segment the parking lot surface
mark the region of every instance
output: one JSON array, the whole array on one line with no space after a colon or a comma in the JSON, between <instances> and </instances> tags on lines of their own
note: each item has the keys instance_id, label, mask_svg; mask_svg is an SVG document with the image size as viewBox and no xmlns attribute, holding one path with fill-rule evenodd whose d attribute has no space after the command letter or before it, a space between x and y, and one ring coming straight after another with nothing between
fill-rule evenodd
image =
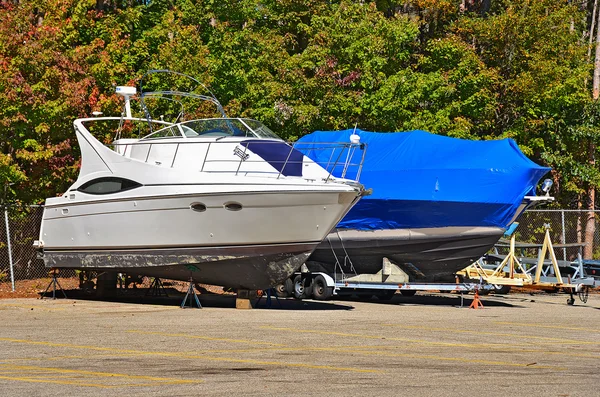
<instances>
[{"instance_id":1,"label":"parking lot surface","mask_svg":"<svg viewBox=\"0 0 600 397\"><path fill-rule=\"evenodd\" d=\"M0 301L0 388L3 396L107 396L111 395L148 396L234 395L291 396L353 396L357 395L440 396L490 395L507 396L594 396L600 389L600 295L591 295L587 304L566 305L567 296L541 293L484 297L482 310L467 309L471 298L465 298L463 308L458 295L419 295L410 298L397 295L391 302L338 300L326 302L283 300L273 301L268 309L264 299L254 310L235 310L233 297L201 295L203 309L180 309L176 300L129 300L125 301L10 299Z\"/></svg>"}]
</instances>

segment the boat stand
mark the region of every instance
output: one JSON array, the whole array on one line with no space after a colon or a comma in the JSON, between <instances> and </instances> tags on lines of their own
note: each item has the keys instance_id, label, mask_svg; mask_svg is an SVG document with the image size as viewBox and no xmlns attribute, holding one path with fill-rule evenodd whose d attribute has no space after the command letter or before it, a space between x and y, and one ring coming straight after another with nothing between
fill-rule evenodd
<instances>
[{"instance_id":1,"label":"boat stand","mask_svg":"<svg viewBox=\"0 0 600 397\"><path fill-rule=\"evenodd\" d=\"M574 304L576 294L582 302L586 304L589 293L589 289L594 287L598 284L593 278L586 275L582 264L581 248L586 244L576 243L554 245L551 240L549 224L544 224L545 232L542 244L526 243L517 244L515 240L515 234L511 234L509 244L503 243L496 245L502 247L509 247L508 255L488 254L485 260L495 262L492 269L487 266L482 258L461 272L468 278L473 279L477 277L492 285L515 286L541 290L562 290L569 295L567 302L570 306ZM579 247L579 251L576 262L558 261L554 251L556 247L561 248ZM517 258L516 247L523 248L538 248L537 259L524 257ZM565 277L561 275L561 267L568 267L574 270L573 274ZM499 258L503 258L498 266L497 262Z\"/></svg>"},{"instance_id":2,"label":"boat stand","mask_svg":"<svg viewBox=\"0 0 600 397\"><path fill-rule=\"evenodd\" d=\"M272 306L272 297L275 297L275 299L279 307L280 308L281 308L281 304L279 300L276 292L274 288L268 288L270 289L263 290L258 299L256 302L255 307L257 307L258 309L259 304L263 297L265 297L266 301L266 308L271 308Z\"/></svg>"},{"instance_id":3,"label":"boat stand","mask_svg":"<svg viewBox=\"0 0 600 397\"><path fill-rule=\"evenodd\" d=\"M187 301L189 296L190 304L189 308L194 308L194 302L195 302L197 306L196 308L201 309L202 307L194 287L194 283L193 278L194 277L190 276L188 289L186 294L181 304L182 309L187 307Z\"/></svg>"},{"instance_id":4,"label":"boat stand","mask_svg":"<svg viewBox=\"0 0 600 397\"><path fill-rule=\"evenodd\" d=\"M58 287L62 293L65 299L67 298L66 294L63 289L58 280L58 273L59 273L58 269L52 267L51 272L52 278L50 282L40 299L43 299L50 288L51 286L53 287L52 292L52 299L56 299L56 295L57 285Z\"/></svg>"},{"instance_id":5,"label":"boat stand","mask_svg":"<svg viewBox=\"0 0 600 397\"><path fill-rule=\"evenodd\" d=\"M152 282L150 286L145 295L147 296L151 296L158 297L163 296L168 297L168 295L160 278L156 277L154 277Z\"/></svg>"},{"instance_id":6,"label":"boat stand","mask_svg":"<svg viewBox=\"0 0 600 397\"><path fill-rule=\"evenodd\" d=\"M480 299L479 292L478 294L479 290L477 289L475 289L475 293L474 298L469 308L473 309L477 309L484 308L484 307Z\"/></svg>"}]
</instances>

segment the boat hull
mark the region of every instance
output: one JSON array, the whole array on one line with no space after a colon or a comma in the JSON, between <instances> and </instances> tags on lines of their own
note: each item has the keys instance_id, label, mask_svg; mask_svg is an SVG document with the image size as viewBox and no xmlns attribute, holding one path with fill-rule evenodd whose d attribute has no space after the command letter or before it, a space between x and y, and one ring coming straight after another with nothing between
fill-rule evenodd
<instances>
[{"instance_id":1,"label":"boat hull","mask_svg":"<svg viewBox=\"0 0 600 397\"><path fill-rule=\"evenodd\" d=\"M66 250L45 250L44 257L47 266L54 267L83 269L93 271L110 271L187 281L191 277L193 281L239 289L263 289L281 282L302 265L319 242L304 243L221 247L185 247L165 249L105 250L72 251Z\"/></svg>"},{"instance_id":2,"label":"boat hull","mask_svg":"<svg viewBox=\"0 0 600 397\"><path fill-rule=\"evenodd\" d=\"M358 191L302 192L269 191L217 194L187 194L135 195L108 200L90 200L70 201L68 197L45 208L40 236L43 243L43 257L47 267L105 270L184 280L193 277L195 281L235 288L252 289L264 289L281 282L298 268L359 197ZM232 202L240 206L231 207Z\"/></svg>"},{"instance_id":3,"label":"boat hull","mask_svg":"<svg viewBox=\"0 0 600 397\"><path fill-rule=\"evenodd\" d=\"M401 268L408 274L411 281L433 282L454 281L454 273L470 265L488 251L504 233L504 229L492 227L440 227L442 228L400 229L365 231L346 229L336 229L319 245L309 259L308 266L310 271L324 271L330 274L336 273L336 258L343 265L337 268L338 275L342 271L348 275L367 273L374 274L382 269L383 258L387 258ZM344 260L346 253L349 258L344 266Z\"/></svg>"}]
</instances>

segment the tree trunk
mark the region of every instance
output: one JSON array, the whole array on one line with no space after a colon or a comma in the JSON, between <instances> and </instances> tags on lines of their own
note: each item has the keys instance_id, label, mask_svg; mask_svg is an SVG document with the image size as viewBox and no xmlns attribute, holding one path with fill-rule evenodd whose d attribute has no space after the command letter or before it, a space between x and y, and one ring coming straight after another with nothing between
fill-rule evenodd
<instances>
[{"instance_id":1,"label":"tree trunk","mask_svg":"<svg viewBox=\"0 0 600 397\"><path fill-rule=\"evenodd\" d=\"M596 100L598 99L600 91L600 29L596 29L596 37L595 60L594 64L593 83L593 99ZM598 11L600 15L600 10L598 10Z\"/></svg>"},{"instance_id":2,"label":"tree trunk","mask_svg":"<svg viewBox=\"0 0 600 397\"><path fill-rule=\"evenodd\" d=\"M110 0L96 0L96 11L100 12L105 10L108 6L110 2Z\"/></svg>"},{"instance_id":3,"label":"tree trunk","mask_svg":"<svg viewBox=\"0 0 600 397\"><path fill-rule=\"evenodd\" d=\"M587 198L587 207L588 211L587 215L585 233L585 241L586 245L584 249L584 258L588 259L592 259L594 250L595 218L595 187L592 183L588 183ZM600 29L596 29L596 46L593 79L593 100L597 101L600 95ZM596 146L592 138L588 143L588 162L590 166L595 167L595 154ZM600 17L598 15L596 21L600 21Z\"/></svg>"},{"instance_id":4,"label":"tree trunk","mask_svg":"<svg viewBox=\"0 0 600 397\"><path fill-rule=\"evenodd\" d=\"M595 227L595 186L591 185L588 186L587 197L587 208L588 210L586 219L585 236L584 259L593 259ZM595 158L594 154L596 146L592 140L590 140L588 147L589 164L593 167L595 166Z\"/></svg>"},{"instance_id":5,"label":"tree trunk","mask_svg":"<svg viewBox=\"0 0 600 397\"><path fill-rule=\"evenodd\" d=\"M491 8L491 0L483 0L481 4L480 11L480 15L484 17L485 17L490 10Z\"/></svg>"},{"instance_id":6,"label":"tree trunk","mask_svg":"<svg viewBox=\"0 0 600 397\"><path fill-rule=\"evenodd\" d=\"M577 213L576 235L577 239L577 243L582 243L583 239L583 227L581 219L581 214L582 216L581 210L583 206L582 205L581 197L582 196L578 195L577 204L577 210L579 210Z\"/></svg>"},{"instance_id":7,"label":"tree trunk","mask_svg":"<svg viewBox=\"0 0 600 397\"><path fill-rule=\"evenodd\" d=\"M592 17L591 25L589 31L589 38L587 56L588 60L589 60L591 56L591 52L593 41L594 33L596 18L597 4L598 0L594 0L593 12Z\"/></svg>"}]
</instances>

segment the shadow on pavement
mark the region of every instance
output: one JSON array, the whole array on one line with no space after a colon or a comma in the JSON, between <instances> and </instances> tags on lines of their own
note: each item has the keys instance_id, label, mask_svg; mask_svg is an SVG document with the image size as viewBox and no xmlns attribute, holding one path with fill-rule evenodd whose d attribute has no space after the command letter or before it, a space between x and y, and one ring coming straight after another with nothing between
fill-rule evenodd
<instances>
[{"instance_id":1,"label":"shadow on pavement","mask_svg":"<svg viewBox=\"0 0 600 397\"><path fill-rule=\"evenodd\" d=\"M117 289L112 293L99 297L94 293L87 292L81 289L72 289L64 291L68 299L111 302L134 304L145 304L169 306L180 306L186 294L174 288L167 288L164 290L169 296L155 296L147 294L148 288L138 288L136 289ZM285 310L353 310L353 306L330 301L324 302L308 300L304 301L288 298L278 298L272 297L269 302L266 297L252 300L254 309ZM236 306L236 295L232 294L227 294L197 293L198 297L202 306L208 308L230 308L234 309ZM66 299L61 291L57 290L55 295L57 299ZM45 299L52 299L52 291L46 294ZM190 302L189 297L186 303L188 308Z\"/></svg>"},{"instance_id":2,"label":"shadow on pavement","mask_svg":"<svg viewBox=\"0 0 600 397\"><path fill-rule=\"evenodd\" d=\"M394 297L388 300L380 300L376 298L368 299L351 296L349 297L337 297L336 300L340 301L349 302L353 301L360 302L369 302L374 304L393 305L413 305L438 306L461 307L461 294L444 294L440 293L436 294L417 294L411 297L404 296L398 293ZM485 307L514 307L518 308L523 306L511 302L505 301L502 296L480 296L481 301ZM462 300L462 307L468 307L473 302L474 294L464 294Z\"/></svg>"}]
</instances>

